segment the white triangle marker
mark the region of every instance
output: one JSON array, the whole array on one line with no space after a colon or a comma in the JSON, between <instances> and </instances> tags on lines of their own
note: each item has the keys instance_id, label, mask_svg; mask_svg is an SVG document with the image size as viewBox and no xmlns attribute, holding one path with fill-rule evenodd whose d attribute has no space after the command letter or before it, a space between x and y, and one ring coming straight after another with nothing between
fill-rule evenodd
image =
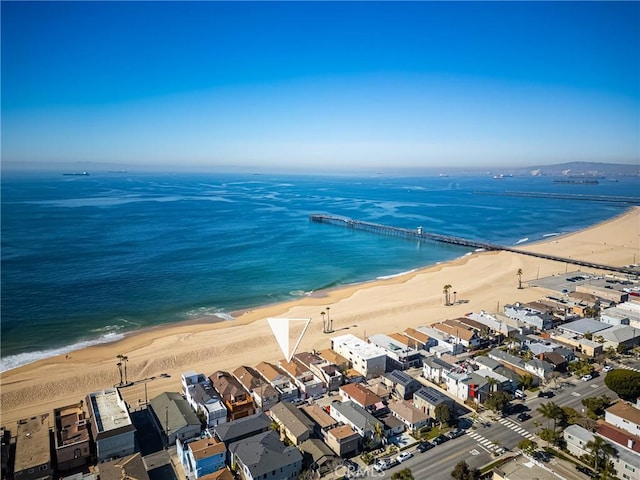
<instances>
[{"instance_id":1,"label":"white triangle marker","mask_svg":"<svg viewBox=\"0 0 640 480\"><path fill-rule=\"evenodd\" d=\"M268 323L279 346L287 361L290 362L295 352L298 347L305 332L312 318L302 319L272 318L267 319ZM304 327L295 345L292 350L289 349L290 339L290 328L291 322L305 322Z\"/></svg>"}]
</instances>

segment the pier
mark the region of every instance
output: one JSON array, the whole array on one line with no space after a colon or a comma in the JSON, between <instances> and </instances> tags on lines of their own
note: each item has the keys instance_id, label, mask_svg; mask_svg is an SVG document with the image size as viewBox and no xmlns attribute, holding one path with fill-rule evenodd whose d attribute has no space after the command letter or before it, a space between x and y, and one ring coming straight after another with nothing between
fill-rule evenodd
<instances>
[{"instance_id":1,"label":"pier","mask_svg":"<svg viewBox=\"0 0 640 480\"><path fill-rule=\"evenodd\" d=\"M398 237L406 239L411 239L431 241L490 251L505 251L570 264L602 270L634 275L639 274L636 270L626 267L619 267L601 264L580 260L526 251L515 248L471 240L453 236L449 236L423 231L422 226L415 229L410 229L379 224L342 217L323 214L313 214L309 216L312 222L328 224L378 234Z\"/></svg>"}]
</instances>

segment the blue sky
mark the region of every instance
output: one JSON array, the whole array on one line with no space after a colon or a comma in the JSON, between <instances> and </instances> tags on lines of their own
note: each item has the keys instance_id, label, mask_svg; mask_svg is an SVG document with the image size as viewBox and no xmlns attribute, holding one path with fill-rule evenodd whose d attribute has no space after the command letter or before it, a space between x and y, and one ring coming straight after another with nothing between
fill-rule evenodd
<instances>
[{"instance_id":1,"label":"blue sky","mask_svg":"<svg viewBox=\"0 0 640 480\"><path fill-rule=\"evenodd\" d=\"M228 165L251 167L352 168L532 165L571 161L638 162L640 145L640 2L392 2L232 2L6 2L2 3L2 161L46 163L68 161L114 162L129 166L213 167Z\"/></svg>"}]
</instances>

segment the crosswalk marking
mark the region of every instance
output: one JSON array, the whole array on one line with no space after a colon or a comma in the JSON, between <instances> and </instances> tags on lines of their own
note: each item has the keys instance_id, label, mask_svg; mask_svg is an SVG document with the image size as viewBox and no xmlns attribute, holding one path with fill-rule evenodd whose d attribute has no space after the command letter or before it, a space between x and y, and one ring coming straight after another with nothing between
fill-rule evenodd
<instances>
[{"instance_id":1,"label":"crosswalk marking","mask_svg":"<svg viewBox=\"0 0 640 480\"><path fill-rule=\"evenodd\" d=\"M500 447L494 444L488 439L477 433L467 431L467 434L472 438L478 442L478 444L490 450L498 450Z\"/></svg>"},{"instance_id":2,"label":"crosswalk marking","mask_svg":"<svg viewBox=\"0 0 640 480\"><path fill-rule=\"evenodd\" d=\"M519 425L512 422L504 418L499 419L499 421L502 425L514 431L525 438L532 439L536 437L530 433Z\"/></svg>"}]
</instances>

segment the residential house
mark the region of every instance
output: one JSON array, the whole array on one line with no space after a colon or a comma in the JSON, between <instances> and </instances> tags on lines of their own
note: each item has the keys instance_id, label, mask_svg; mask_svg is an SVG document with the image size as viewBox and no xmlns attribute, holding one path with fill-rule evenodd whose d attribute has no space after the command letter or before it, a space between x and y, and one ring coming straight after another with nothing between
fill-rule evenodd
<instances>
[{"instance_id":1,"label":"residential house","mask_svg":"<svg viewBox=\"0 0 640 480\"><path fill-rule=\"evenodd\" d=\"M530 360L525 362L525 370L531 374L536 376L544 381L548 378L549 374L554 370L554 366L548 362L535 358Z\"/></svg>"},{"instance_id":2,"label":"residential house","mask_svg":"<svg viewBox=\"0 0 640 480\"><path fill-rule=\"evenodd\" d=\"M13 478L16 480L48 480L53 478L53 474L49 432L49 414L44 414L25 419L19 420L17 426L17 432L15 448L14 467L14 473Z\"/></svg>"},{"instance_id":3,"label":"residential house","mask_svg":"<svg viewBox=\"0 0 640 480\"><path fill-rule=\"evenodd\" d=\"M216 426L213 432L214 438L224 443L228 448L231 443L248 438L255 435L269 431L272 423L272 421L266 414L261 412Z\"/></svg>"},{"instance_id":4,"label":"residential house","mask_svg":"<svg viewBox=\"0 0 640 480\"><path fill-rule=\"evenodd\" d=\"M404 423L407 429L414 432L425 426L429 425L430 421L430 417L425 412L404 400L397 400L389 403L389 408L393 416L394 416Z\"/></svg>"},{"instance_id":5,"label":"residential house","mask_svg":"<svg viewBox=\"0 0 640 480\"><path fill-rule=\"evenodd\" d=\"M278 392L279 400L282 401L292 401L299 397L299 392L293 381L291 379L284 371L275 365L264 361L255 366L255 370Z\"/></svg>"},{"instance_id":6,"label":"residential house","mask_svg":"<svg viewBox=\"0 0 640 480\"><path fill-rule=\"evenodd\" d=\"M289 362L283 360L279 361L279 366L293 381L300 393L300 398L312 398L321 395L325 392L324 384L321 379L314 375L312 371L303 364L294 358Z\"/></svg>"},{"instance_id":7,"label":"residential house","mask_svg":"<svg viewBox=\"0 0 640 480\"><path fill-rule=\"evenodd\" d=\"M297 480L302 470L302 455L296 447L288 446L281 442L276 432L269 431L232 443L229 447L232 465L236 465L239 472L244 480L260 480L264 479L275 480Z\"/></svg>"},{"instance_id":8,"label":"residential house","mask_svg":"<svg viewBox=\"0 0 640 480\"><path fill-rule=\"evenodd\" d=\"M611 328L611 325L601 322L591 318L584 318L566 323L558 326L558 329L563 332L567 332L576 335L583 336L590 334L594 335L599 334L604 330Z\"/></svg>"},{"instance_id":9,"label":"residential house","mask_svg":"<svg viewBox=\"0 0 640 480\"><path fill-rule=\"evenodd\" d=\"M55 452L57 463L57 469L60 471L66 471L81 467L88 463L91 455L90 448L89 421L84 410L84 401L54 409L54 430Z\"/></svg>"},{"instance_id":10,"label":"residential house","mask_svg":"<svg viewBox=\"0 0 640 480\"><path fill-rule=\"evenodd\" d=\"M483 403L487 398L490 389L489 382L486 377L481 374L460 369L456 371L452 371L446 374L445 378L445 382L447 386L447 391L463 402L471 399L478 403Z\"/></svg>"},{"instance_id":11,"label":"residential house","mask_svg":"<svg viewBox=\"0 0 640 480\"><path fill-rule=\"evenodd\" d=\"M377 346L384 350L387 357L385 370L387 371L395 369L402 370L413 367L417 367L421 365L421 355L417 350L410 348L405 344L385 334L376 334L368 337L368 341L372 344Z\"/></svg>"},{"instance_id":12,"label":"residential house","mask_svg":"<svg viewBox=\"0 0 640 480\"><path fill-rule=\"evenodd\" d=\"M484 311L480 311L479 313L470 313L466 315L466 318L473 320L487 327L489 331L501 334L506 337L517 330L509 324L509 322L505 321L500 317L494 315L488 314Z\"/></svg>"},{"instance_id":13,"label":"residential house","mask_svg":"<svg viewBox=\"0 0 640 480\"><path fill-rule=\"evenodd\" d=\"M433 325L433 328L446 335L456 344L461 345L466 348L472 349L477 347L480 343L480 339L475 331L463 325L453 325L450 323L441 322Z\"/></svg>"},{"instance_id":14,"label":"residential house","mask_svg":"<svg viewBox=\"0 0 640 480\"><path fill-rule=\"evenodd\" d=\"M553 316L549 311L542 310L526 304L514 303L516 304L508 304L504 306L504 312L506 316L531 326L539 330L545 330L553 328Z\"/></svg>"},{"instance_id":15,"label":"residential house","mask_svg":"<svg viewBox=\"0 0 640 480\"><path fill-rule=\"evenodd\" d=\"M542 353L539 358L547 362L553 366L554 371L565 372L568 367L568 363L567 359L560 354L553 351L546 353Z\"/></svg>"},{"instance_id":16,"label":"residential house","mask_svg":"<svg viewBox=\"0 0 640 480\"><path fill-rule=\"evenodd\" d=\"M139 480L149 480L149 476L145 467L142 457L140 453L136 453L110 461L103 462L97 465L98 477L101 480L128 480L132 479Z\"/></svg>"},{"instance_id":17,"label":"residential house","mask_svg":"<svg viewBox=\"0 0 640 480\"><path fill-rule=\"evenodd\" d=\"M207 428L212 428L227 421L227 408L222 400L219 398L210 381L204 374L193 372L186 372L182 374L182 387L185 398L191 407L196 413L199 412L204 416Z\"/></svg>"},{"instance_id":18,"label":"residential house","mask_svg":"<svg viewBox=\"0 0 640 480\"><path fill-rule=\"evenodd\" d=\"M388 410L389 412L377 418L383 423L383 425L385 438L391 438L395 436L399 435L406 431L406 424L400 419L395 416Z\"/></svg>"},{"instance_id":19,"label":"residential house","mask_svg":"<svg viewBox=\"0 0 640 480\"><path fill-rule=\"evenodd\" d=\"M255 412L253 400L248 392L244 388L240 382L226 371L216 371L208 377L210 381L227 408L227 417L228 421L236 420L253 414Z\"/></svg>"},{"instance_id":20,"label":"residential house","mask_svg":"<svg viewBox=\"0 0 640 480\"><path fill-rule=\"evenodd\" d=\"M626 350L640 344L640 329L625 325L616 325L597 334L604 339L604 349L606 350L610 347L619 351L622 350Z\"/></svg>"},{"instance_id":21,"label":"residential house","mask_svg":"<svg viewBox=\"0 0 640 480\"><path fill-rule=\"evenodd\" d=\"M440 356L444 354L456 355L461 354L464 350L464 346L455 337L436 328L420 326L415 330L428 336L436 345L430 347L428 352L436 356Z\"/></svg>"},{"instance_id":22,"label":"residential house","mask_svg":"<svg viewBox=\"0 0 640 480\"><path fill-rule=\"evenodd\" d=\"M613 307L605 308L600 311L600 321L612 325L625 325L636 326L640 325L640 312L637 312L616 306Z\"/></svg>"},{"instance_id":23,"label":"residential house","mask_svg":"<svg viewBox=\"0 0 640 480\"><path fill-rule=\"evenodd\" d=\"M303 468L313 471L319 478L333 472L336 466L342 462L329 447L321 440L312 438L301 443L298 447L302 454L303 458Z\"/></svg>"},{"instance_id":24,"label":"residential house","mask_svg":"<svg viewBox=\"0 0 640 480\"><path fill-rule=\"evenodd\" d=\"M344 382L344 377L338 366L322 358L318 354L307 352L302 352L294 355L294 359L307 368L318 378L323 382L325 391L336 391Z\"/></svg>"},{"instance_id":25,"label":"residential house","mask_svg":"<svg viewBox=\"0 0 640 480\"><path fill-rule=\"evenodd\" d=\"M616 455L611 458L615 468L617 476L626 480L640 480L640 437L636 435L631 435L628 431L614 426L605 422L598 425L596 434L606 440L613 446L616 451Z\"/></svg>"},{"instance_id":26,"label":"residential house","mask_svg":"<svg viewBox=\"0 0 640 480\"><path fill-rule=\"evenodd\" d=\"M294 405L288 402L279 402L270 409L270 418L279 425L281 434L289 440L293 445L298 445L311 437L314 429L314 425L313 421Z\"/></svg>"},{"instance_id":27,"label":"residential house","mask_svg":"<svg viewBox=\"0 0 640 480\"><path fill-rule=\"evenodd\" d=\"M152 420L158 430L162 435L167 445L172 445L176 443L176 440L185 441L199 436L202 429L201 423L197 416L191 408L188 402L177 392L164 392L151 399L150 403Z\"/></svg>"},{"instance_id":28,"label":"residential house","mask_svg":"<svg viewBox=\"0 0 640 480\"><path fill-rule=\"evenodd\" d=\"M603 352L603 344L587 339L580 335L569 332L554 333L551 333L551 338L562 344L572 348L575 351L591 357L595 357Z\"/></svg>"},{"instance_id":29,"label":"residential house","mask_svg":"<svg viewBox=\"0 0 640 480\"><path fill-rule=\"evenodd\" d=\"M390 390L392 395L402 400L408 400L412 398L414 393L422 387L422 384L406 373L399 370L394 370L382 376L382 383Z\"/></svg>"},{"instance_id":30,"label":"residential house","mask_svg":"<svg viewBox=\"0 0 640 480\"><path fill-rule=\"evenodd\" d=\"M359 383L353 383L341 386L340 388L340 394L342 401L351 401L363 408L369 413L373 415L381 414L388 411L381 398L366 387Z\"/></svg>"},{"instance_id":31,"label":"residential house","mask_svg":"<svg viewBox=\"0 0 640 480\"><path fill-rule=\"evenodd\" d=\"M230 471L228 467L225 467L224 469L216 471L216 472L204 475L200 480L235 480L234 474Z\"/></svg>"},{"instance_id":32,"label":"residential house","mask_svg":"<svg viewBox=\"0 0 640 480\"><path fill-rule=\"evenodd\" d=\"M610 424L621 429L625 430L629 433L636 436L640 436L640 409L629 403L623 401L619 401L605 410L605 421Z\"/></svg>"},{"instance_id":33,"label":"residential house","mask_svg":"<svg viewBox=\"0 0 640 480\"><path fill-rule=\"evenodd\" d=\"M445 394L434 388L429 386L426 386L415 392L413 399L413 405L431 418L435 418L435 408L442 404L445 404L453 411L455 403L454 400Z\"/></svg>"},{"instance_id":34,"label":"residential house","mask_svg":"<svg viewBox=\"0 0 640 480\"><path fill-rule=\"evenodd\" d=\"M488 357L499 362L510 370L519 375L531 375L532 372L526 368L526 363L522 358L512 355L505 351L496 348L487 353ZM537 376L533 376L533 385L537 385L539 382ZM529 368L533 368L531 365Z\"/></svg>"},{"instance_id":35,"label":"residential house","mask_svg":"<svg viewBox=\"0 0 640 480\"><path fill-rule=\"evenodd\" d=\"M478 369L475 373L486 378L491 378L495 381L495 387L489 386L489 391L502 390L512 392L516 390L518 386L519 378L517 375L505 375L504 368L500 363L493 359L486 356L479 356L474 358L474 363ZM488 380L488 383L494 383Z\"/></svg>"},{"instance_id":36,"label":"residential house","mask_svg":"<svg viewBox=\"0 0 640 480\"><path fill-rule=\"evenodd\" d=\"M101 462L115 458L127 456L133 454L135 450L135 428L132 423L127 406L122 398L118 389L110 388L101 391L89 393L85 402L91 424L92 438L96 445L97 462Z\"/></svg>"},{"instance_id":37,"label":"residential house","mask_svg":"<svg viewBox=\"0 0 640 480\"><path fill-rule=\"evenodd\" d=\"M362 438L350 425L340 425L327 430L325 440L328 446L339 456L343 458L348 458L358 454L361 448Z\"/></svg>"},{"instance_id":38,"label":"residential house","mask_svg":"<svg viewBox=\"0 0 640 480\"><path fill-rule=\"evenodd\" d=\"M344 402L335 401L330 404L330 415L340 422L349 425L364 439L370 439L376 442L382 441L378 437L377 432L384 431L384 425L378 420L361 407L350 401Z\"/></svg>"},{"instance_id":39,"label":"residential house","mask_svg":"<svg viewBox=\"0 0 640 480\"><path fill-rule=\"evenodd\" d=\"M315 403L308 405L304 405L300 408L312 421L314 425L314 434L319 438L326 440L327 431L337 426L339 422L332 417L319 405Z\"/></svg>"},{"instance_id":40,"label":"residential house","mask_svg":"<svg viewBox=\"0 0 640 480\"><path fill-rule=\"evenodd\" d=\"M437 340L433 339L428 335L414 328L409 328L405 329L404 334L410 341L409 347L413 348L418 351L423 350L428 352L431 347L435 347L438 343Z\"/></svg>"},{"instance_id":41,"label":"residential house","mask_svg":"<svg viewBox=\"0 0 640 480\"><path fill-rule=\"evenodd\" d=\"M200 479L204 476L224 469L226 465L225 462L227 454L227 449L224 443L218 441L212 438L206 438L185 442L177 441L177 454L188 480Z\"/></svg>"},{"instance_id":42,"label":"residential house","mask_svg":"<svg viewBox=\"0 0 640 480\"><path fill-rule=\"evenodd\" d=\"M423 359L423 376L427 379L435 383L439 384L444 382L444 375L454 367L440 358L433 356L429 356Z\"/></svg>"},{"instance_id":43,"label":"residential house","mask_svg":"<svg viewBox=\"0 0 640 480\"><path fill-rule=\"evenodd\" d=\"M379 376L386 371L386 364L387 360L386 351L375 345L366 342L351 334L347 334L331 338L331 348L340 355L349 360L351 367L368 379Z\"/></svg>"},{"instance_id":44,"label":"residential house","mask_svg":"<svg viewBox=\"0 0 640 480\"><path fill-rule=\"evenodd\" d=\"M344 374L350 367L350 364L348 359L329 348L330 349L325 349L315 352L319 357L328 362L337 366L340 371Z\"/></svg>"},{"instance_id":45,"label":"residential house","mask_svg":"<svg viewBox=\"0 0 640 480\"><path fill-rule=\"evenodd\" d=\"M247 366L241 366L233 371L234 377L241 383L245 390L249 392L257 408L263 411L267 411L279 401L279 395L275 388L270 385L255 369Z\"/></svg>"},{"instance_id":46,"label":"residential house","mask_svg":"<svg viewBox=\"0 0 640 480\"><path fill-rule=\"evenodd\" d=\"M563 432L563 436L565 440L567 450L573 455L578 458L589 453L586 445L593 440L595 436L593 433L581 426L574 424L566 427Z\"/></svg>"}]
</instances>

